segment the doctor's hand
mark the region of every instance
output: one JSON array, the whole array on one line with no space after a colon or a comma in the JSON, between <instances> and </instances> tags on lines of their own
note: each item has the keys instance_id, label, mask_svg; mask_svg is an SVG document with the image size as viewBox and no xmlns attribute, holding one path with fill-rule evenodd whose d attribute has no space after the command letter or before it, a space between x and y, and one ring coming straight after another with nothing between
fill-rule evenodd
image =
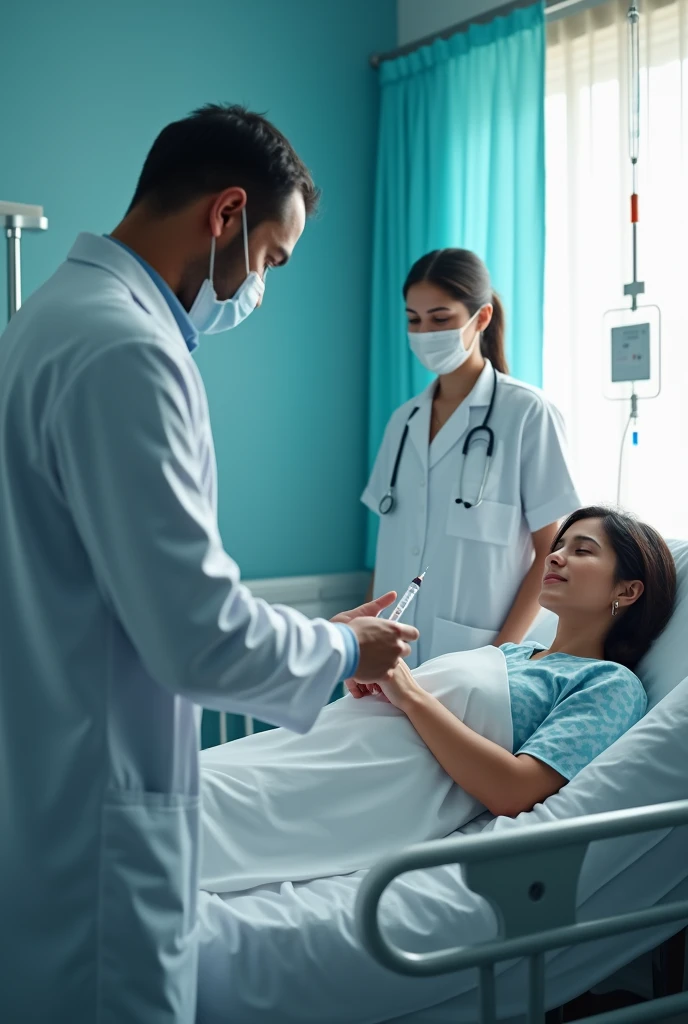
<instances>
[{"instance_id":1,"label":"doctor's hand","mask_svg":"<svg viewBox=\"0 0 688 1024\"><path fill-rule=\"evenodd\" d=\"M391 605L397 597L396 592L392 591L373 600L363 604L351 610L339 613L330 620L335 623L349 624L354 619L362 617L377 617L383 610Z\"/></svg>"},{"instance_id":2,"label":"doctor's hand","mask_svg":"<svg viewBox=\"0 0 688 1024\"><path fill-rule=\"evenodd\" d=\"M347 623L356 635L359 646L359 662L355 680L346 683L353 696L358 697L363 696L370 692L369 685L391 679L397 662L410 654L410 643L418 639L419 633L415 627L397 622L392 623L387 620L367 617L359 617Z\"/></svg>"}]
</instances>

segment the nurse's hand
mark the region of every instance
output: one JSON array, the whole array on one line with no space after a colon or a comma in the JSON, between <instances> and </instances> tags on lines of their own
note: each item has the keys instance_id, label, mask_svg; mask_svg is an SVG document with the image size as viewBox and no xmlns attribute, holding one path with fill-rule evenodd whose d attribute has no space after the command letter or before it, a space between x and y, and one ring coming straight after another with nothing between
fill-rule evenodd
<instances>
[{"instance_id":1,"label":"nurse's hand","mask_svg":"<svg viewBox=\"0 0 688 1024\"><path fill-rule=\"evenodd\" d=\"M396 598L396 592L392 591L369 602L363 604L351 610L340 613L331 619L332 622L337 623L349 624L354 619L362 617L377 617L382 611L393 603Z\"/></svg>"},{"instance_id":2,"label":"nurse's hand","mask_svg":"<svg viewBox=\"0 0 688 1024\"><path fill-rule=\"evenodd\" d=\"M391 678L397 662L410 654L410 643L418 639L419 633L415 627L397 622L368 617L360 617L351 620L348 624L355 634L359 645L359 663L356 672L356 685L360 688L363 684L367 692L367 684L381 682ZM356 694L350 685L349 690L356 696L363 696L363 692Z\"/></svg>"}]
</instances>

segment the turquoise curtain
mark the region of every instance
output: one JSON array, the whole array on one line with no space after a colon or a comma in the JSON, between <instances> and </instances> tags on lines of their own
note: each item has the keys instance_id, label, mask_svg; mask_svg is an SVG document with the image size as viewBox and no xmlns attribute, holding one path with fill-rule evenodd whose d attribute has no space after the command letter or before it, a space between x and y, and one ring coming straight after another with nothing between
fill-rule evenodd
<instances>
[{"instance_id":1,"label":"turquoise curtain","mask_svg":"<svg viewBox=\"0 0 688 1024\"><path fill-rule=\"evenodd\" d=\"M393 410L427 385L432 378L408 350L401 288L408 270L416 259L431 249L457 246L474 250L485 262L505 305L507 320L507 356L513 376L539 386L542 374L545 231L544 100L545 27L542 3L483 24L379 66L381 98L374 234L369 426L369 460L371 468L387 422ZM370 515L366 564L373 567L378 517Z\"/></svg>"}]
</instances>

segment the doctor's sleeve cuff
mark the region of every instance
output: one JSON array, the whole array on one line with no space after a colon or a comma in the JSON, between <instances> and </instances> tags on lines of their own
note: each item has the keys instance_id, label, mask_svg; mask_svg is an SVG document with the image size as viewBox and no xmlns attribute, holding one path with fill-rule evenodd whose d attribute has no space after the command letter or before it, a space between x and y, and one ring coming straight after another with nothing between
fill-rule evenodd
<instances>
[{"instance_id":1,"label":"doctor's sleeve cuff","mask_svg":"<svg viewBox=\"0 0 688 1024\"><path fill-rule=\"evenodd\" d=\"M356 636L352 629L347 625L339 623L334 623L342 634L345 646L345 653L346 659L343 672L343 678L348 679L354 676L359 664L360 652L358 641Z\"/></svg>"},{"instance_id":2,"label":"doctor's sleeve cuff","mask_svg":"<svg viewBox=\"0 0 688 1024\"><path fill-rule=\"evenodd\" d=\"M574 489L565 494L557 496L546 503L531 510L525 510L525 516L530 532L534 533L548 525L561 519L573 512L581 506L581 502Z\"/></svg>"}]
</instances>

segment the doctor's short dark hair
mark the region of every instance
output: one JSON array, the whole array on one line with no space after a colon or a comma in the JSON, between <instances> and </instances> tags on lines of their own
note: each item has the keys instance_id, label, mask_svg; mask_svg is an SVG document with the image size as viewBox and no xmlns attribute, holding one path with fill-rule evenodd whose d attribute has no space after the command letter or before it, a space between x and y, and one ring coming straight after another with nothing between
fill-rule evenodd
<instances>
[{"instance_id":1,"label":"doctor's short dark hair","mask_svg":"<svg viewBox=\"0 0 688 1024\"><path fill-rule=\"evenodd\" d=\"M619 615L610 619L610 628L604 643L604 658L634 670L639 662L669 622L675 605L677 586L676 567L670 549L660 534L650 526L619 509L601 505L581 508L571 514L561 525L552 544L552 552L566 531L576 523L588 519L601 519L605 534L616 556L615 582L626 580L640 580L644 587L642 595Z\"/></svg>"},{"instance_id":2,"label":"doctor's short dark hair","mask_svg":"<svg viewBox=\"0 0 688 1024\"><path fill-rule=\"evenodd\" d=\"M493 308L492 318L481 339L481 352L500 373L508 374L508 366L505 353L505 316L503 306L498 295L492 288L489 272L483 262L471 251L458 248L447 248L430 252L416 261L409 272L403 287L403 295L406 300L410 287L422 281L428 281L465 306L472 317L483 306L490 304Z\"/></svg>"},{"instance_id":3,"label":"doctor's short dark hair","mask_svg":"<svg viewBox=\"0 0 688 1024\"><path fill-rule=\"evenodd\" d=\"M185 118L170 124L158 135L145 161L129 210L145 201L155 213L163 215L175 212L202 197L235 186L245 188L248 197L247 216L252 227L263 220L278 218L287 199L296 191L301 192L308 217L316 211L319 193L308 170L284 135L263 116L236 105L206 105Z\"/></svg>"}]
</instances>

